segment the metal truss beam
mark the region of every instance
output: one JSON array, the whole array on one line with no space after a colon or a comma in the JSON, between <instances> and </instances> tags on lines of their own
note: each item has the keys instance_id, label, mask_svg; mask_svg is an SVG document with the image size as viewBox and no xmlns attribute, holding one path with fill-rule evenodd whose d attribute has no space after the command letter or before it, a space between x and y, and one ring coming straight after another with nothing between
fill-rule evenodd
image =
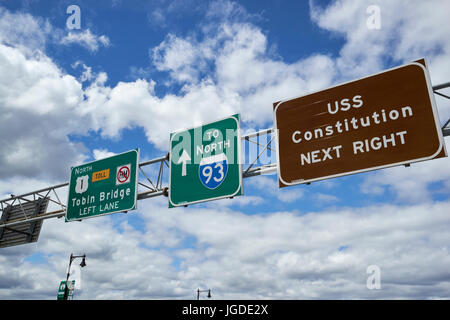
<instances>
[{"instance_id":1,"label":"metal truss beam","mask_svg":"<svg viewBox=\"0 0 450 320\"><path fill-rule=\"evenodd\" d=\"M0 221L0 228L9 228L27 222L35 222L41 220L55 218L60 218L65 216L66 204L61 199L64 193L64 200L68 191L69 182L59 184L20 195L12 195L8 198L0 200L0 211L8 210L9 206L16 205L42 198L48 197L53 207L53 210L44 214L29 216L23 210L23 215L20 219L16 219L11 221ZM168 190L167 182L169 163L169 153L164 156L139 163L139 175L138 184L140 188L137 199L142 200L160 196L168 196ZM267 174L276 172L276 163L256 165L258 161L265 152L269 151L274 152L273 145L273 137L265 144L259 143L258 138L275 133L273 129L268 129L242 136L241 138L244 142L244 149L247 144L253 143L258 151L256 158L251 161L249 166L243 169L243 178L247 178L263 174Z\"/></svg>"},{"instance_id":2,"label":"metal truss beam","mask_svg":"<svg viewBox=\"0 0 450 320\"><path fill-rule=\"evenodd\" d=\"M5 211L11 206L38 199L48 197L50 202L54 208L52 211L30 217L29 218L23 210L23 218L12 221L0 221L0 228L9 228L22 223L54 218L60 218L65 215L66 205L61 199L60 195L63 193L67 195L69 182L59 184L23 194L0 200L0 211ZM244 153L253 146L254 155L249 150L243 169L243 178L249 178L260 175L267 174L271 174L277 172L277 163L273 161L269 161L269 163L261 163L262 156L265 155L266 160L271 158L267 154L276 152L274 148L275 132L273 128L267 129L241 136ZM169 153L164 156L139 163L139 176L138 183L142 190L138 192L137 200L142 200L155 197L168 195L167 179L164 179L166 171L168 174L169 162ZM433 92L450 100L450 97L437 91L446 88L450 87L450 82L433 86ZM442 128L443 136L450 136L450 127L446 128L450 123L450 118ZM261 143L261 137L266 137L266 143Z\"/></svg>"},{"instance_id":3,"label":"metal truss beam","mask_svg":"<svg viewBox=\"0 0 450 320\"><path fill-rule=\"evenodd\" d=\"M450 99L450 96L437 91L442 89L449 88L450 86L450 82L446 82L448 83L445 83L438 85L432 87L434 93L438 95L447 99ZM443 136L450 136L450 125L449 127L450 121L450 117L445 123L442 128L443 134Z\"/></svg>"}]
</instances>

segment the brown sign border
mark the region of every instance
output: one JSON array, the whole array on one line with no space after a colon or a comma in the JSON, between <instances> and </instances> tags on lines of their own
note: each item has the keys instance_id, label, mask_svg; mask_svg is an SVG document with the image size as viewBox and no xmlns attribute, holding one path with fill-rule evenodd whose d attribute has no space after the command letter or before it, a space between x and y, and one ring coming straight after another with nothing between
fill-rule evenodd
<instances>
[{"instance_id":1,"label":"brown sign border","mask_svg":"<svg viewBox=\"0 0 450 320\"><path fill-rule=\"evenodd\" d=\"M283 100L276 103L275 104L273 112L274 116L274 124L277 148L277 171L279 183L279 187L291 186L300 184L304 184L317 181L340 177L354 174L377 170L396 166L407 165L411 163L429 160L436 158L444 150L444 156L447 156L447 152L445 146L445 144L440 126L440 122L435 99L433 92L429 73L426 67L425 59L423 59L418 62L413 62L389 69L364 77L355 80L347 81L325 89L319 90L295 97ZM414 159L400 162L392 163L385 165L345 172L338 174L320 177L312 179L298 180L294 180L294 182L287 182L283 180L281 173L279 145L279 139L277 123L277 110L280 105L286 102L312 94L331 89L347 84L351 83L374 76L392 71L412 65L417 65L423 70L426 81L436 127L438 137L440 143L438 151L429 157ZM419 62L425 62L424 64Z\"/></svg>"}]
</instances>

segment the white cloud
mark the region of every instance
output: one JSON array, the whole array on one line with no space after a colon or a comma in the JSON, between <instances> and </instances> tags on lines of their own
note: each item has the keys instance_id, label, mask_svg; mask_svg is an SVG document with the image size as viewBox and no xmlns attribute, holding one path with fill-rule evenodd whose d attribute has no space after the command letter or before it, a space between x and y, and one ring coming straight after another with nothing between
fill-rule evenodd
<instances>
[{"instance_id":1,"label":"white cloud","mask_svg":"<svg viewBox=\"0 0 450 320\"><path fill-rule=\"evenodd\" d=\"M134 82L120 82L114 87L106 87L101 84L95 83L85 89L86 100L81 103L81 111L86 115L92 115L95 121L94 128L101 131L104 136L111 137L117 137L122 129L134 126L144 127L148 140L163 150L167 150L168 134L181 128L199 124L208 120L213 120L220 116L225 117L234 112L228 101L227 93L221 92L211 82L203 82L198 85L188 89L184 96L167 95L159 99L154 92L155 82L139 79ZM210 112L211 106L214 106L214 113Z\"/></svg>"},{"instance_id":2,"label":"white cloud","mask_svg":"<svg viewBox=\"0 0 450 320\"><path fill-rule=\"evenodd\" d=\"M67 33L62 29L51 25L48 20L38 17L33 16L29 13L11 12L0 6L0 42L19 48L23 51L32 52L36 50L44 51L48 43L67 45L74 44L78 44L93 52L97 52L100 46L109 47L111 43L109 38L105 35L97 35L92 33L90 29L78 30L72 30Z\"/></svg>"},{"instance_id":3,"label":"white cloud","mask_svg":"<svg viewBox=\"0 0 450 320\"><path fill-rule=\"evenodd\" d=\"M227 199L229 198L219 200L212 202L207 202L206 205L207 207L212 208L222 207L237 206L241 207L256 206L261 204L264 203L264 198L260 196L257 196L248 195L244 196L238 196L231 199Z\"/></svg>"},{"instance_id":4,"label":"white cloud","mask_svg":"<svg viewBox=\"0 0 450 320\"><path fill-rule=\"evenodd\" d=\"M158 8L156 8L148 14L148 19L151 24L155 26L164 27L166 27L166 18L164 13L162 9Z\"/></svg>"},{"instance_id":5,"label":"white cloud","mask_svg":"<svg viewBox=\"0 0 450 320\"><path fill-rule=\"evenodd\" d=\"M141 125L145 130L148 140L161 149L166 150L168 133L184 128L214 120L235 113L242 113L244 122L262 126L272 121L272 103L281 99L319 88L330 83L333 76L333 61L327 56L315 55L291 64L270 57L267 46L267 39L260 29L248 23L236 22L225 22L219 26L209 28L197 38L182 38L170 35L158 46L151 50L151 56L154 64L159 71L169 71L169 83L174 81L184 84L179 92L158 97L154 91L155 82L139 79L133 82L120 82L113 88L94 85L85 90L87 100L82 103L82 109L93 114L97 121L96 129L101 129L104 136L117 137L122 129Z\"/></svg>"},{"instance_id":6,"label":"white cloud","mask_svg":"<svg viewBox=\"0 0 450 320\"><path fill-rule=\"evenodd\" d=\"M290 188L284 188L280 189L278 186L278 182L276 178L274 179L267 176L258 176L249 180L247 183L254 188L255 188L264 194L266 199L269 196L274 196L280 201L284 203L291 203L300 199L304 197L305 192L303 188L305 186L298 186Z\"/></svg>"},{"instance_id":7,"label":"white cloud","mask_svg":"<svg viewBox=\"0 0 450 320\"><path fill-rule=\"evenodd\" d=\"M59 33L58 31L54 29L48 21L38 18L26 13L12 13L0 6L0 42L19 47L23 50L27 50L31 51L36 50L43 50L45 47L49 39Z\"/></svg>"},{"instance_id":8,"label":"white cloud","mask_svg":"<svg viewBox=\"0 0 450 320\"><path fill-rule=\"evenodd\" d=\"M401 11L401 3L381 5L383 22L381 30L374 31L366 28L366 2L357 2L339 1L322 10L312 2L311 11L313 19L320 27L343 34L346 41L337 58L321 54L315 54L292 63L287 63L270 54L267 43L267 36L256 26L250 23L231 19L225 13L219 24L208 21L200 32L183 38L170 34L161 44L150 51L153 64L159 70L168 72L168 83L184 84L180 91L159 97L154 93L155 82L140 79L134 82L121 82L112 88L92 87L87 89L87 108L96 114L98 127L105 136L117 136L121 129L136 126L144 127L149 141L165 151L167 147L167 134L176 130L212 120L233 113L241 112L244 123L254 126L265 126L272 121L272 102L297 96L326 87L336 82L351 79L382 70L387 58L401 63L413 59L408 53L412 50L420 57L425 56L429 59L432 79L445 79L447 49L442 52L429 49L438 45L438 36L434 34L432 43L426 35L420 36L413 41L403 40L409 28L397 28L400 23L413 26L420 14L396 15L392 13ZM439 113L450 116L449 103L438 98ZM429 19L421 23L425 29L437 26L442 19L438 14L437 20ZM234 4L226 7L240 12L243 8ZM416 11L425 10L422 6L434 6L426 3L412 9ZM103 104L91 103L91 99ZM138 119L135 114L143 115ZM397 50L401 44L402 50Z\"/></svg>"},{"instance_id":9,"label":"white cloud","mask_svg":"<svg viewBox=\"0 0 450 320\"><path fill-rule=\"evenodd\" d=\"M261 215L249 215L226 209L162 209L163 201L141 202L141 210L124 216L116 215L114 221L107 217L69 223L57 219L46 221L38 243L14 248L1 249L0 282L3 288L15 286L14 290L0 290L1 298L36 298L53 299L60 280L64 278L70 253L87 254L87 267L81 270L81 290L77 292L77 299L119 299L190 298L198 286L211 288L215 299L245 299L272 298L276 299L405 298L423 299L431 297L448 298L450 290L448 279L448 229L450 222L447 212L448 202L405 207L397 206L371 207L303 214L277 212ZM366 285L367 275L366 268L375 263L381 270L381 290L367 290ZM43 262L23 261L32 252L42 255ZM138 231L126 221L137 218L143 231ZM46 276L35 277L40 271Z\"/></svg>"},{"instance_id":10,"label":"white cloud","mask_svg":"<svg viewBox=\"0 0 450 320\"><path fill-rule=\"evenodd\" d=\"M315 195L315 199L316 198L318 202L323 203L330 203L339 201L339 198L335 196L327 194L321 193L319 193Z\"/></svg>"},{"instance_id":11,"label":"white cloud","mask_svg":"<svg viewBox=\"0 0 450 320\"><path fill-rule=\"evenodd\" d=\"M110 157L116 154L112 152L111 152L106 149L94 149L92 152L95 160L98 160Z\"/></svg>"},{"instance_id":12,"label":"white cloud","mask_svg":"<svg viewBox=\"0 0 450 320\"><path fill-rule=\"evenodd\" d=\"M416 163L407 168L403 167L396 167L382 170L368 176L362 184L362 191L368 194L382 194L388 192L393 192L398 200L413 203L433 200L433 195L450 195L450 185L447 183L450 179L450 157L429 161ZM431 191L431 186L436 183L439 184L438 191ZM445 139L448 147L450 140L450 136Z\"/></svg>"},{"instance_id":13,"label":"white cloud","mask_svg":"<svg viewBox=\"0 0 450 320\"><path fill-rule=\"evenodd\" d=\"M83 67L83 71L79 79L80 82L91 81L94 79L95 79L96 75L93 73L92 69L93 68L88 66L81 61L78 60L70 66L74 69L75 69L79 66Z\"/></svg>"},{"instance_id":14,"label":"white cloud","mask_svg":"<svg viewBox=\"0 0 450 320\"><path fill-rule=\"evenodd\" d=\"M199 74L206 66L204 62L202 62L204 55L200 48L187 39L187 40L178 38L170 33L161 44L151 50L151 55L156 69L162 71L170 71L170 74L173 79L180 82L197 82ZM180 54L181 51L184 54Z\"/></svg>"},{"instance_id":15,"label":"white cloud","mask_svg":"<svg viewBox=\"0 0 450 320\"><path fill-rule=\"evenodd\" d=\"M412 4L407 0L389 1L359 1L341 0L337 1L322 9L314 0L310 0L310 12L313 20L322 28L339 34L345 38L345 42L336 61L339 74L343 80L349 80L368 75L385 69L385 61L392 61L396 65L410 62L425 57L428 61L432 83L437 84L447 82L450 69L449 57L450 53L450 39L446 36L450 30L446 14L450 9L450 3L446 1L423 1ZM376 5L380 8L381 20L381 26L380 30L367 28L366 22L369 16L365 10L371 5ZM450 117L450 100L442 100L438 102L439 113L445 117Z\"/></svg>"},{"instance_id":16,"label":"white cloud","mask_svg":"<svg viewBox=\"0 0 450 320\"><path fill-rule=\"evenodd\" d=\"M248 215L224 208L220 210L192 208L167 209L163 199L140 202L140 210L126 215L115 214L114 220L105 217L69 223L58 220L46 221L38 244L22 246L20 250L2 249L2 259L0 277L3 285L16 283L18 288L23 288L33 275L42 272L42 264L20 261L31 252L40 252L47 262L46 279L35 277L36 287L25 295L24 290L0 291L0 296L13 298L22 297L54 298L57 285L65 274L69 253L87 254L87 267L82 270L82 290L78 292L78 299L129 299L180 298L189 299L199 285L211 288L215 299L247 299L272 298L276 299L407 298L422 299L432 297L448 298L450 290L448 279L448 229L450 222L447 212L448 202L404 207L389 205L302 214L281 212L258 215ZM374 263L381 268L381 290L367 290L366 285L367 276L366 268ZM127 222L137 218L140 231ZM12 265L14 270L26 269L27 273L9 273Z\"/></svg>"},{"instance_id":17,"label":"white cloud","mask_svg":"<svg viewBox=\"0 0 450 320\"><path fill-rule=\"evenodd\" d=\"M2 116L0 120L0 141L3 146L0 152L0 176L5 179L11 178L17 175L32 177L42 176L65 177L70 165L83 160L85 149L83 145L72 142L66 137L70 133L83 133L89 126L89 119L81 117L77 110L79 104L82 100L82 91L81 84L73 77L64 73L46 56L42 53L36 53L31 56L24 53L20 49L0 44L0 109Z\"/></svg>"},{"instance_id":18,"label":"white cloud","mask_svg":"<svg viewBox=\"0 0 450 320\"><path fill-rule=\"evenodd\" d=\"M206 18L213 21L228 22L250 21L248 22L260 21L264 19L262 14L256 13L251 13L247 11L245 7L236 2L220 0L217 0L210 2L206 11Z\"/></svg>"},{"instance_id":19,"label":"white cloud","mask_svg":"<svg viewBox=\"0 0 450 320\"><path fill-rule=\"evenodd\" d=\"M100 130L104 136L117 137L122 129L140 126L144 128L149 141L161 149L167 150L167 133L238 112L242 113L243 122L258 126L264 126L272 120L272 102L296 96L328 86L338 78L346 78L352 73L366 74L379 69L390 44L391 27L397 24L388 22L390 16L383 18L382 36L376 35L365 27L366 14L364 4L353 5L343 0L323 10L312 5L311 10L314 21L327 30L338 30L346 36L347 41L336 60L326 55L313 55L293 63L285 63L280 59L271 56L267 47L267 38L259 28L252 24L229 18L228 10L240 12L244 9L236 4L229 4L219 25L208 20L208 24L197 36L179 37L171 34L158 46L151 50L154 65L161 71L169 71L169 79L185 84L179 92L158 97L154 91L155 81L139 79L133 82L120 82L113 87L105 87L104 82L98 82L85 89L86 100L80 103L80 110L84 115L91 114L95 129ZM100 39L87 30L73 37L95 49ZM347 60L353 63L360 61L354 54L365 55L369 51L371 56L358 66L347 64ZM87 65L81 80L95 77ZM448 106L441 102L439 111L450 113ZM442 55L431 58L431 70ZM343 19L352 14L361 15L361 19ZM382 7L383 12L391 12L388 7ZM403 35L396 30L396 34L401 40ZM47 91L35 89L41 94ZM412 23L411 19L404 19L408 23ZM383 50L372 50L380 46ZM428 41L421 45L427 47Z\"/></svg>"},{"instance_id":20,"label":"white cloud","mask_svg":"<svg viewBox=\"0 0 450 320\"><path fill-rule=\"evenodd\" d=\"M92 33L90 29L86 29L82 31L71 31L61 39L61 44L66 45L74 44L78 44L84 47L93 52L98 51L99 47L102 46L106 47L110 46L110 41L108 37L104 35L99 36Z\"/></svg>"},{"instance_id":21,"label":"white cloud","mask_svg":"<svg viewBox=\"0 0 450 320\"><path fill-rule=\"evenodd\" d=\"M149 298L160 295L167 296L175 295L170 279L173 269L170 258L157 250L148 250L144 248L139 248L141 234L124 223L120 228L124 231L121 235L107 218L101 220L95 219L83 221L83 224L77 223L66 223L58 219L45 221L38 245L34 244L22 246L23 251L12 248L2 249L0 278L5 280L8 273L9 283L18 283L14 291L18 296L12 295L10 290L0 290L1 298L24 299L54 299L59 281L64 280L67 269L67 260L71 253L78 254L86 254L87 267L81 269L81 290L76 293L78 299ZM43 264L22 261L26 247L43 256ZM4 259L8 252L18 259ZM121 269L116 269L117 263L121 265ZM20 271L12 274L10 269ZM44 276L37 276L40 271ZM115 292L119 292L119 296L115 296Z\"/></svg>"}]
</instances>

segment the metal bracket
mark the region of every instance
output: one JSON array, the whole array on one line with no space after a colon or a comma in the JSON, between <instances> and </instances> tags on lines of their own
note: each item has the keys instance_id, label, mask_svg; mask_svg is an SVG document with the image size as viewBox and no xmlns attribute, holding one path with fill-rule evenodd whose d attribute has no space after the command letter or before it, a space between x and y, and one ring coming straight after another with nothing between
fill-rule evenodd
<instances>
[{"instance_id":1,"label":"metal bracket","mask_svg":"<svg viewBox=\"0 0 450 320\"><path fill-rule=\"evenodd\" d=\"M445 124L444 124L442 128L443 134L445 136L450 136L450 125L447 129L447 127L450 123L450 117Z\"/></svg>"},{"instance_id":2,"label":"metal bracket","mask_svg":"<svg viewBox=\"0 0 450 320\"><path fill-rule=\"evenodd\" d=\"M444 94L437 91L438 90L450 87L450 82L448 82L443 84L437 85L432 87L434 93L445 98L450 99L450 96ZM450 121L450 117L442 127L443 136L450 136L450 125L447 129L447 125L449 125Z\"/></svg>"},{"instance_id":3,"label":"metal bracket","mask_svg":"<svg viewBox=\"0 0 450 320\"><path fill-rule=\"evenodd\" d=\"M31 242L32 238L32 236L36 227L36 225L38 221L34 221L30 223L29 233L26 240L27 242ZM36 204L35 209L31 217L33 218L37 216L39 213L41 209L42 203L44 198L39 198L38 202Z\"/></svg>"},{"instance_id":4,"label":"metal bracket","mask_svg":"<svg viewBox=\"0 0 450 320\"><path fill-rule=\"evenodd\" d=\"M0 220L0 223L5 223L8 219L10 212L12 208L12 206L8 205L3 211L3 213ZM3 233L4 234L5 227L0 227L0 241L3 237Z\"/></svg>"}]
</instances>

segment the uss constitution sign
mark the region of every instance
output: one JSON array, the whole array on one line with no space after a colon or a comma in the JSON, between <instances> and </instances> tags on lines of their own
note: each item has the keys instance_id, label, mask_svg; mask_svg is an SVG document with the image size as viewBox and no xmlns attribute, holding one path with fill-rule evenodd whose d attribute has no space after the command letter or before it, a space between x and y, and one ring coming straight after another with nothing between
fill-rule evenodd
<instances>
[{"instance_id":1,"label":"uss constitution sign","mask_svg":"<svg viewBox=\"0 0 450 320\"><path fill-rule=\"evenodd\" d=\"M399 165L407 165L411 163L446 156L446 152L428 72L423 60L399 67L374 75L294 99L282 101L274 104L275 127L277 131L278 153L278 174L280 187L298 184Z\"/></svg>"}]
</instances>

